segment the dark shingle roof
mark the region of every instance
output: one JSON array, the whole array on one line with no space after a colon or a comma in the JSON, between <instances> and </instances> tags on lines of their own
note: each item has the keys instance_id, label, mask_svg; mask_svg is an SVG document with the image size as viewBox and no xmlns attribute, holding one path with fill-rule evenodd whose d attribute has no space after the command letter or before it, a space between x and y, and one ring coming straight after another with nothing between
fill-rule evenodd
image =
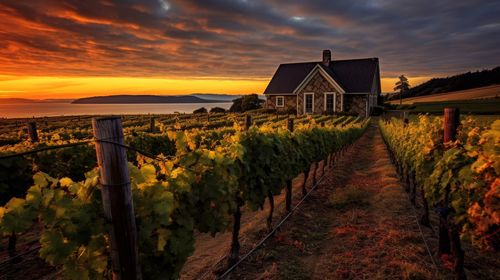
<instances>
[{"instance_id":1,"label":"dark shingle roof","mask_svg":"<svg viewBox=\"0 0 500 280\"><path fill-rule=\"evenodd\" d=\"M328 68L319 62L310 62L302 63L282 64L279 66L264 93L265 94L292 93L316 65L320 65L347 93L352 92L369 92L373 84L374 77L379 80L378 67L378 58L368 58L364 59L340 60L333 60Z\"/></svg>"}]
</instances>

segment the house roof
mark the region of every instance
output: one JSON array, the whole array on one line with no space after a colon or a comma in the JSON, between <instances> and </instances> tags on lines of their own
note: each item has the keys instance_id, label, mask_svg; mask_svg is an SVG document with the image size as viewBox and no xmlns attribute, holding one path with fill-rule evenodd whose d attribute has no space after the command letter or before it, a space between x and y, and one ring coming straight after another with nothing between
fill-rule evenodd
<instances>
[{"instance_id":1,"label":"house roof","mask_svg":"<svg viewBox=\"0 0 500 280\"><path fill-rule=\"evenodd\" d=\"M275 94L292 93L304 79L314 68L318 63L347 93L362 92L370 92L372 87L374 78L379 79L378 58L366 58L364 59L338 60L331 61L329 67L325 66L320 62L311 62L299 63L281 64L276 71L273 77L263 94Z\"/></svg>"}]
</instances>

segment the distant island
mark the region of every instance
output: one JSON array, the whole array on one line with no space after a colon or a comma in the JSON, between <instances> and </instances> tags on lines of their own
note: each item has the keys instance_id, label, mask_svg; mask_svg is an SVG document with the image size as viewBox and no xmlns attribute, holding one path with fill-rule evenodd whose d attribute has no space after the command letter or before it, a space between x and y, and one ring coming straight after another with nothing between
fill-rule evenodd
<instances>
[{"instance_id":1,"label":"distant island","mask_svg":"<svg viewBox=\"0 0 500 280\"><path fill-rule=\"evenodd\" d=\"M38 99L18 98L0 98L0 104L13 104L32 103L70 103L74 100L72 99Z\"/></svg>"},{"instance_id":2,"label":"distant island","mask_svg":"<svg viewBox=\"0 0 500 280\"><path fill-rule=\"evenodd\" d=\"M103 96L89 97L77 99L72 102L74 104L137 104L160 103L212 103L229 102L233 99L237 98L239 96L230 96L231 99L226 98L224 99L217 98L209 99L201 98L194 95L163 96L157 95L121 95Z\"/></svg>"},{"instance_id":3,"label":"distant island","mask_svg":"<svg viewBox=\"0 0 500 280\"><path fill-rule=\"evenodd\" d=\"M162 103L229 103L236 99L241 97L243 95L237 95L213 93L191 93L193 94L179 95L151 95L125 94L105 96L97 96L74 99L40 99L18 98L0 98L0 104L12 104L35 103L62 103L85 104L133 104Z\"/></svg>"}]
</instances>

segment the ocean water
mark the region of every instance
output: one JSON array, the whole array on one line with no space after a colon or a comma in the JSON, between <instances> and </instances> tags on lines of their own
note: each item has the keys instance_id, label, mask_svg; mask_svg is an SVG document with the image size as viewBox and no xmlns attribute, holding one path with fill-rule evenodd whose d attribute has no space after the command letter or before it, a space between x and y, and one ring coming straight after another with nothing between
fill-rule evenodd
<instances>
[{"instance_id":1,"label":"ocean water","mask_svg":"<svg viewBox=\"0 0 500 280\"><path fill-rule=\"evenodd\" d=\"M56 116L83 115L103 115L114 114L118 115L125 114L168 114L177 112L182 113L190 113L199 108L204 107L208 110L214 107L220 107L225 109L229 109L232 103L223 102L221 103L189 103L167 104L82 104L60 103L27 103L5 104L0 104L0 118L20 118L33 117Z\"/></svg>"}]
</instances>

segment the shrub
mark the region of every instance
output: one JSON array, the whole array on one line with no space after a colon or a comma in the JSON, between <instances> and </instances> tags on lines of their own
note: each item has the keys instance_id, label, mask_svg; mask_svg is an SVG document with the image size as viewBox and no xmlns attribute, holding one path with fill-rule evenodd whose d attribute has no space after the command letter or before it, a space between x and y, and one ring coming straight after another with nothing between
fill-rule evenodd
<instances>
[{"instance_id":1,"label":"shrub","mask_svg":"<svg viewBox=\"0 0 500 280\"><path fill-rule=\"evenodd\" d=\"M229 110L231 112L245 112L250 110L257 109L261 108L262 103L264 103L264 100L259 99L258 95L256 94L249 94L233 100L233 104Z\"/></svg>"},{"instance_id":2,"label":"shrub","mask_svg":"<svg viewBox=\"0 0 500 280\"><path fill-rule=\"evenodd\" d=\"M224 113L227 111L223 108L219 107L214 107L210 109L210 113Z\"/></svg>"},{"instance_id":3,"label":"shrub","mask_svg":"<svg viewBox=\"0 0 500 280\"><path fill-rule=\"evenodd\" d=\"M193 114L199 114L206 113L208 112L206 108L204 107L202 107L193 111Z\"/></svg>"}]
</instances>

